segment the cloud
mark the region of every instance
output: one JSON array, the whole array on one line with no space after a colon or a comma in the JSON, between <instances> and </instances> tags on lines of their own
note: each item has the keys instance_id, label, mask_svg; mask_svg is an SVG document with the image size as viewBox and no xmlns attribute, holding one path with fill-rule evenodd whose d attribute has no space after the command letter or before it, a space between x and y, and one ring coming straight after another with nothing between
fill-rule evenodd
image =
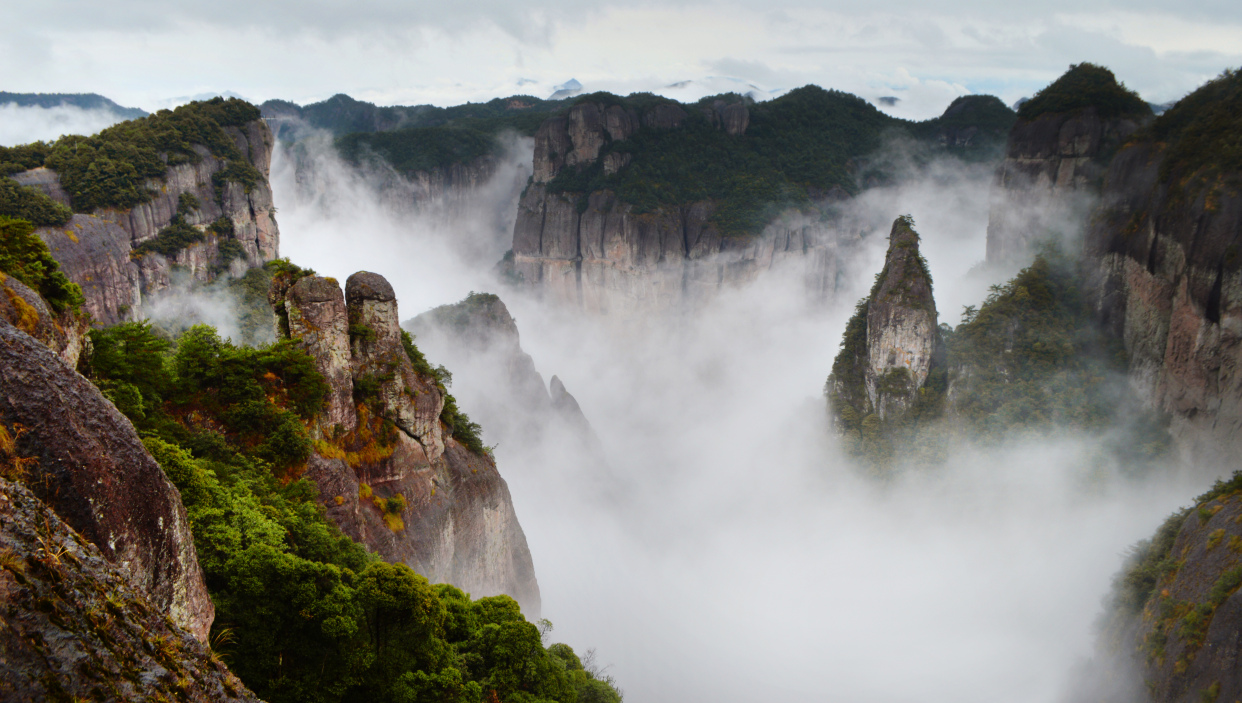
<instances>
[{"instance_id":1,"label":"cloud","mask_svg":"<svg viewBox=\"0 0 1242 703\"><path fill-rule=\"evenodd\" d=\"M50 141L67 134L92 134L125 119L108 110L88 110L69 105L64 105L48 108L36 106L20 106L10 103L0 105L0 146L10 146L37 141Z\"/></svg>"}]
</instances>

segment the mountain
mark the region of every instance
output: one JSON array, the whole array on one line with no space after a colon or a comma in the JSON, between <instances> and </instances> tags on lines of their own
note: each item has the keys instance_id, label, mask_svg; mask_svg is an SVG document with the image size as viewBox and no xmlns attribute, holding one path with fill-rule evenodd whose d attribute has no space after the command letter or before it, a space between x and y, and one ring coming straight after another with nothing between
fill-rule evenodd
<instances>
[{"instance_id":1,"label":"mountain","mask_svg":"<svg viewBox=\"0 0 1242 703\"><path fill-rule=\"evenodd\" d=\"M1101 179L1112 155L1126 139L1153 116L1150 107L1116 79L1109 69L1086 63L1072 66L1064 75L1018 107L1018 119L1007 139L1004 159L997 168L987 235L987 262L998 264L1027 260L1040 243L1055 240L1077 247L1085 223L1098 195Z\"/></svg>"},{"instance_id":2,"label":"mountain","mask_svg":"<svg viewBox=\"0 0 1242 703\"><path fill-rule=\"evenodd\" d=\"M913 124L887 116L859 97L808 86L759 104L735 95L716 96L690 106L648 94L622 98L600 93L579 98L567 112L550 117L535 135L534 174L519 204L511 254L500 264L508 280L542 291L546 297L596 312L640 312L706 299L721 287L750 280L760 272L790 261L804 266L809 291L817 297L832 293L841 270L841 252L857 242L840 240L832 222L835 206L869 184L878 185L894 178L882 163L867 161L887 140L903 141L925 159L941 154L976 160L997 152L1013 116L997 99L982 95L958 99L940 119Z\"/></svg>"},{"instance_id":3,"label":"mountain","mask_svg":"<svg viewBox=\"0 0 1242 703\"><path fill-rule=\"evenodd\" d=\"M277 256L279 238L268 177L274 140L254 107L243 101L215 99L110 127L91 137L67 136L50 145L40 143L0 149L0 194L8 190L9 199L0 198L0 214L27 219L39 226L35 233L47 243L65 275L83 289L86 310L98 325L143 318L147 302L173 287L173 278L183 276L205 284L224 271L240 272Z\"/></svg>"},{"instance_id":4,"label":"mountain","mask_svg":"<svg viewBox=\"0 0 1242 703\"><path fill-rule=\"evenodd\" d=\"M87 110L102 110L110 112L123 119L136 119L148 116L146 111L136 108L124 107L103 96L94 93L80 94L45 93L12 93L0 91L0 105L13 104L20 106L36 106L46 108L62 106L72 106Z\"/></svg>"}]
</instances>

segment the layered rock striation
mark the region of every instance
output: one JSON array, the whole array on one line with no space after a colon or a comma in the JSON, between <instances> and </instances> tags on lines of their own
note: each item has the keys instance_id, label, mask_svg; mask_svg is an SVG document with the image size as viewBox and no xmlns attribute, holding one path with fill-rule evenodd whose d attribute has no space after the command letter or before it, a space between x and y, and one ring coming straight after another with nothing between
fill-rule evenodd
<instances>
[{"instance_id":1,"label":"layered rock striation","mask_svg":"<svg viewBox=\"0 0 1242 703\"><path fill-rule=\"evenodd\" d=\"M900 217L893 223L884 267L867 298L860 302L847 327L841 350L834 361L832 374L827 383L829 402L839 428L846 430L856 429L872 415L879 421L898 421L913 405L919 390L927 381L942 346L939 332L931 279L926 262L919 252L919 237L909 217Z\"/></svg>"},{"instance_id":2,"label":"layered rock striation","mask_svg":"<svg viewBox=\"0 0 1242 703\"><path fill-rule=\"evenodd\" d=\"M836 234L815 218L803 218L790 213L771 222L758 237L724 237L712 218L720 204L708 199L649 210L639 209L606 189L581 194L561 192L552 183L561 173L597 169L605 176L617 173L631 164L628 152L603 147L631 139L641 130L676 130L692 117L677 104L661 103L641 111L627 105L582 101L566 112L546 120L535 135L533 175L519 203L513 230L512 251L500 265L507 279L538 289L548 298L595 313L628 315L709 299L725 286L744 283L789 261L805 264L808 288L818 295L832 292L842 267ZM750 119L745 102L719 103L701 108L708 122L734 138L744 138Z\"/></svg>"},{"instance_id":3,"label":"layered rock striation","mask_svg":"<svg viewBox=\"0 0 1242 703\"><path fill-rule=\"evenodd\" d=\"M420 352L401 337L396 299L388 282L376 273L358 272L348 279L343 296L335 280L304 276L290 286L274 285L272 300L278 316L288 320L285 333L304 347L333 386L328 408L315 431L319 438L305 475L319 487L329 517L342 531L389 561L405 563L433 581L451 583L478 597L505 593L517 599L525 612L539 613L540 601L532 560L507 487L489 453L470 450L444 421L449 396Z\"/></svg>"},{"instance_id":4,"label":"layered rock striation","mask_svg":"<svg viewBox=\"0 0 1242 703\"><path fill-rule=\"evenodd\" d=\"M25 459L19 472L23 481L71 527L99 548L99 552L173 622L205 640L215 614L205 586L180 495L143 446L131 423L88 381L63 363L48 347L0 319L0 421L13 446L5 449Z\"/></svg>"},{"instance_id":5,"label":"layered rock striation","mask_svg":"<svg viewBox=\"0 0 1242 703\"><path fill-rule=\"evenodd\" d=\"M1172 413L1174 432L1194 457L1231 465L1242 444L1242 292L1242 171L1228 161L1229 143L1239 126L1217 118L1222 112L1242 110L1242 79L1234 74L1214 81L1187 98L1138 135L1112 159L1106 176L1101 205L1088 230L1085 250L1096 266L1096 278L1090 285L1100 317L1111 332L1123 340L1128 355L1130 379L1154 407Z\"/></svg>"},{"instance_id":6,"label":"layered rock striation","mask_svg":"<svg viewBox=\"0 0 1242 703\"><path fill-rule=\"evenodd\" d=\"M198 162L171 165L160 179L149 180L144 186L157 194L152 199L128 209L106 208L74 215L65 226L38 228L37 233L46 243L67 277L81 287L86 298L85 308L96 323L106 325L143 318L143 304L181 280L204 282L214 279L223 270L241 270L277 257L280 239L268 180L274 140L264 121L255 120L240 126L222 127L243 159L262 176L250 185L224 176L230 159L214 156L206 146L195 145ZM136 250L145 243L150 242L177 217L203 234L202 241L191 243L170 256ZM11 175L19 183L37 188L67 206L70 201L55 172L45 167ZM231 224L231 233L209 226L223 219ZM224 242L241 256L220 253ZM185 196L193 196L194 207L187 206Z\"/></svg>"}]
</instances>

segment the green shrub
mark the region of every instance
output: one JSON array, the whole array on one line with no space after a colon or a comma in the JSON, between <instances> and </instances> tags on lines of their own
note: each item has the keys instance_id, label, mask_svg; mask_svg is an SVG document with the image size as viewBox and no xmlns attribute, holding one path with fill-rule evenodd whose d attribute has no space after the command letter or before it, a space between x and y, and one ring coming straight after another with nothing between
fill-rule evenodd
<instances>
[{"instance_id":1,"label":"green shrub","mask_svg":"<svg viewBox=\"0 0 1242 703\"><path fill-rule=\"evenodd\" d=\"M59 269L59 263L52 257L46 244L33 233L35 227L29 222L0 215L0 271L15 278L39 293L57 314L67 309L77 309L85 302L80 287L70 281Z\"/></svg>"},{"instance_id":2,"label":"green shrub","mask_svg":"<svg viewBox=\"0 0 1242 703\"><path fill-rule=\"evenodd\" d=\"M132 250L131 256L137 258L153 252L170 258L176 255L191 245L205 240L206 236L201 230L185 223L179 216L175 216L172 222L157 233L155 237L140 244Z\"/></svg>"},{"instance_id":3,"label":"green shrub","mask_svg":"<svg viewBox=\"0 0 1242 703\"><path fill-rule=\"evenodd\" d=\"M37 226L56 226L66 224L73 214L71 209L53 200L37 188L22 186L10 178L0 177L0 215L26 220Z\"/></svg>"}]
</instances>

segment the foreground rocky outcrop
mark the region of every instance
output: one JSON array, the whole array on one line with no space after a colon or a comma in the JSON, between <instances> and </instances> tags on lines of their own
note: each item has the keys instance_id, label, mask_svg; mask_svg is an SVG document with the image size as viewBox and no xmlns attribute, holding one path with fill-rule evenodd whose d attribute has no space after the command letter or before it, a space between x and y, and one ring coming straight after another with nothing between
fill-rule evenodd
<instances>
[{"instance_id":1,"label":"foreground rocky outcrop","mask_svg":"<svg viewBox=\"0 0 1242 703\"><path fill-rule=\"evenodd\" d=\"M70 308L57 314L37 292L16 279L0 271L0 287L4 295L0 299L0 318L34 338L54 351L67 366L76 367L79 358L88 341L89 318Z\"/></svg>"},{"instance_id":2,"label":"foreground rocky outcrop","mask_svg":"<svg viewBox=\"0 0 1242 703\"><path fill-rule=\"evenodd\" d=\"M38 228L36 233L45 241L67 277L82 288L86 299L85 308L97 324L107 325L143 318L144 303L177 283L212 281L222 270L242 271L249 266L270 260L278 256L279 234L268 180L274 140L264 121L257 119L243 125L222 127L242 158L262 176L250 185L226 176L231 164L230 159L214 155L205 145L194 145L199 161L170 166L162 178L149 181L145 186L157 194L148 201L128 209L100 208L88 213L78 213L64 226ZM170 255L137 251L140 246L151 241L177 217L202 233L203 241L191 243ZM11 175L20 184L36 187L55 200L69 206L70 200L56 172L42 167ZM223 220L231 224L225 228L210 226ZM226 243L233 252L222 255L221 246Z\"/></svg>"},{"instance_id":3,"label":"foreground rocky outcrop","mask_svg":"<svg viewBox=\"0 0 1242 703\"><path fill-rule=\"evenodd\" d=\"M29 460L18 473L26 484L75 530L98 547L102 555L178 625L205 640L214 616L214 607L206 590L179 493L143 446L131 423L88 381L63 363L49 348L0 319L0 422L12 440L10 451Z\"/></svg>"},{"instance_id":4,"label":"foreground rocky outcrop","mask_svg":"<svg viewBox=\"0 0 1242 703\"><path fill-rule=\"evenodd\" d=\"M1072 98L1056 102L1049 100L1024 107L1010 133L1004 159L997 168L992 190L987 235L986 261L997 264L1026 263L1041 242L1071 243L1076 246L1082 235L1082 229L1098 198L1101 178L1118 146L1151 117L1151 110L1135 96L1135 109L1113 107L1116 93L1125 91L1108 70L1084 64L1076 66L1042 92L1053 98L1074 90ZM1099 82L1087 88L1078 84L1088 79Z\"/></svg>"},{"instance_id":5,"label":"foreground rocky outcrop","mask_svg":"<svg viewBox=\"0 0 1242 703\"><path fill-rule=\"evenodd\" d=\"M96 545L75 531L24 486L0 478L0 604L4 627L0 629L0 699L11 701L126 700L255 701L259 700L201 643L167 617L167 609L134 584L128 572Z\"/></svg>"},{"instance_id":6,"label":"foreground rocky outcrop","mask_svg":"<svg viewBox=\"0 0 1242 703\"><path fill-rule=\"evenodd\" d=\"M879 421L898 419L911 408L920 388L924 386L942 348L931 281L926 262L919 252L919 237L910 218L902 216L895 221L891 230L885 264L868 297L859 303L854 316L848 323L842 347L833 364L833 372L827 383L829 402L838 425L843 428L858 427L872 415Z\"/></svg>"},{"instance_id":7,"label":"foreground rocky outcrop","mask_svg":"<svg viewBox=\"0 0 1242 703\"><path fill-rule=\"evenodd\" d=\"M278 278L271 297L278 316L288 321L284 333L301 343L333 386L328 408L315 431L320 438L305 475L318 486L330 519L345 533L390 561L405 563L433 581L451 583L478 597L504 593L517 599L526 613L539 613L539 592L530 555L506 485L489 453L470 449L445 423L448 395L419 351L405 345L398 322L397 302L388 281L375 273L359 272L348 279L344 295L336 281L307 275L289 285Z\"/></svg>"}]
</instances>

